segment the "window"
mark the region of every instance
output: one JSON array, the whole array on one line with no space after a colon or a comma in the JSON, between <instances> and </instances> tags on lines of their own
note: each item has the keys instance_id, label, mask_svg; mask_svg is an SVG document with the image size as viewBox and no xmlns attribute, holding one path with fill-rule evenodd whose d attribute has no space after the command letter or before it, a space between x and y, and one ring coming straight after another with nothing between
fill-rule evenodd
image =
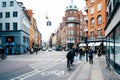
<instances>
[{"instance_id":1,"label":"window","mask_svg":"<svg viewBox=\"0 0 120 80\"><path fill-rule=\"evenodd\" d=\"M102 24L102 16L100 14L97 19L98 19L98 25L101 24Z\"/></svg>"},{"instance_id":2,"label":"window","mask_svg":"<svg viewBox=\"0 0 120 80\"><path fill-rule=\"evenodd\" d=\"M102 30L100 28L98 31L98 37L102 36Z\"/></svg>"},{"instance_id":3,"label":"window","mask_svg":"<svg viewBox=\"0 0 120 80\"><path fill-rule=\"evenodd\" d=\"M82 31L80 31L80 36L82 36Z\"/></svg>"},{"instance_id":4,"label":"window","mask_svg":"<svg viewBox=\"0 0 120 80\"><path fill-rule=\"evenodd\" d=\"M90 0L90 3L93 3L94 1L95 0Z\"/></svg>"},{"instance_id":5,"label":"window","mask_svg":"<svg viewBox=\"0 0 120 80\"><path fill-rule=\"evenodd\" d=\"M80 27L81 30L83 28L81 24Z\"/></svg>"},{"instance_id":6,"label":"window","mask_svg":"<svg viewBox=\"0 0 120 80\"><path fill-rule=\"evenodd\" d=\"M13 12L13 17L17 17L18 16L18 12L16 11Z\"/></svg>"},{"instance_id":7,"label":"window","mask_svg":"<svg viewBox=\"0 0 120 80\"><path fill-rule=\"evenodd\" d=\"M6 16L4 17L9 18L10 16L10 12L6 12Z\"/></svg>"},{"instance_id":8,"label":"window","mask_svg":"<svg viewBox=\"0 0 120 80\"><path fill-rule=\"evenodd\" d=\"M0 18L2 18L3 17L3 13L1 11L0 13Z\"/></svg>"},{"instance_id":9,"label":"window","mask_svg":"<svg viewBox=\"0 0 120 80\"><path fill-rule=\"evenodd\" d=\"M75 31L70 30L69 32L68 30L68 35L74 35L75 33Z\"/></svg>"},{"instance_id":10,"label":"window","mask_svg":"<svg viewBox=\"0 0 120 80\"><path fill-rule=\"evenodd\" d=\"M2 23L0 23L0 31L2 31Z\"/></svg>"},{"instance_id":11,"label":"window","mask_svg":"<svg viewBox=\"0 0 120 80\"><path fill-rule=\"evenodd\" d=\"M75 17L68 17L68 20L71 21L75 20Z\"/></svg>"},{"instance_id":12,"label":"window","mask_svg":"<svg viewBox=\"0 0 120 80\"><path fill-rule=\"evenodd\" d=\"M10 23L5 23L6 30L10 30Z\"/></svg>"},{"instance_id":13,"label":"window","mask_svg":"<svg viewBox=\"0 0 120 80\"><path fill-rule=\"evenodd\" d=\"M91 38L95 37L94 36L94 31L91 31Z\"/></svg>"},{"instance_id":14,"label":"window","mask_svg":"<svg viewBox=\"0 0 120 80\"><path fill-rule=\"evenodd\" d=\"M14 1L10 1L10 6L14 6Z\"/></svg>"},{"instance_id":15,"label":"window","mask_svg":"<svg viewBox=\"0 0 120 80\"><path fill-rule=\"evenodd\" d=\"M25 42L26 41L26 37L24 35L23 37L23 42Z\"/></svg>"},{"instance_id":16,"label":"window","mask_svg":"<svg viewBox=\"0 0 120 80\"><path fill-rule=\"evenodd\" d=\"M74 27L78 25L71 23L70 23L69 22L68 27Z\"/></svg>"},{"instance_id":17,"label":"window","mask_svg":"<svg viewBox=\"0 0 120 80\"><path fill-rule=\"evenodd\" d=\"M6 7L6 2L2 2L2 7Z\"/></svg>"},{"instance_id":18,"label":"window","mask_svg":"<svg viewBox=\"0 0 120 80\"><path fill-rule=\"evenodd\" d=\"M17 30L17 22L14 22L13 25L13 30Z\"/></svg>"},{"instance_id":19,"label":"window","mask_svg":"<svg viewBox=\"0 0 120 80\"><path fill-rule=\"evenodd\" d=\"M101 11L102 9L102 5L100 4L102 3L98 4L97 9L97 11Z\"/></svg>"},{"instance_id":20,"label":"window","mask_svg":"<svg viewBox=\"0 0 120 80\"><path fill-rule=\"evenodd\" d=\"M91 27L95 26L94 25L94 18L92 18L91 21Z\"/></svg>"},{"instance_id":21,"label":"window","mask_svg":"<svg viewBox=\"0 0 120 80\"><path fill-rule=\"evenodd\" d=\"M91 8L91 14L94 14L94 8Z\"/></svg>"},{"instance_id":22,"label":"window","mask_svg":"<svg viewBox=\"0 0 120 80\"><path fill-rule=\"evenodd\" d=\"M79 31L77 31L77 35L79 36Z\"/></svg>"},{"instance_id":23,"label":"window","mask_svg":"<svg viewBox=\"0 0 120 80\"><path fill-rule=\"evenodd\" d=\"M120 55L120 26L116 26L118 27L115 29L115 63L119 64L120 66L120 57L119 59Z\"/></svg>"}]
</instances>

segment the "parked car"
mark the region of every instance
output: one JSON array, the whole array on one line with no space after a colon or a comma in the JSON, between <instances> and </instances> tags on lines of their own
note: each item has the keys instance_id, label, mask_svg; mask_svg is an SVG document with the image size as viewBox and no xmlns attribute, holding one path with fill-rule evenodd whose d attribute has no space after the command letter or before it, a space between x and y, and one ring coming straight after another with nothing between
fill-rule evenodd
<instances>
[{"instance_id":1,"label":"parked car","mask_svg":"<svg viewBox=\"0 0 120 80\"><path fill-rule=\"evenodd\" d=\"M52 48L48 48L48 51L52 51Z\"/></svg>"},{"instance_id":2,"label":"parked car","mask_svg":"<svg viewBox=\"0 0 120 80\"><path fill-rule=\"evenodd\" d=\"M45 51L46 51L46 48L44 46L42 50Z\"/></svg>"}]
</instances>

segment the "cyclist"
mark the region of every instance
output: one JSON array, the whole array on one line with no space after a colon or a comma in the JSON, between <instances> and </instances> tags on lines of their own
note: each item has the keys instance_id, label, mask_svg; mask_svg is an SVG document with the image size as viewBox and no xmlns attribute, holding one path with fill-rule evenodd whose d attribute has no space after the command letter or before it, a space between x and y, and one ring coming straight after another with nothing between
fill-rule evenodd
<instances>
[{"instance_id":1,"label":"cyclist","mask_svg":"<svg viewBox=\"0 0 120 80\"><path fill-rule=\"evenodd\" d=\"M71 49L70 49L66 56L67 58L67 68L69 68L71 64L72 66L73 64L74 59L73 61L74 58L74 51Z\"/></svg>"}]
</instances>

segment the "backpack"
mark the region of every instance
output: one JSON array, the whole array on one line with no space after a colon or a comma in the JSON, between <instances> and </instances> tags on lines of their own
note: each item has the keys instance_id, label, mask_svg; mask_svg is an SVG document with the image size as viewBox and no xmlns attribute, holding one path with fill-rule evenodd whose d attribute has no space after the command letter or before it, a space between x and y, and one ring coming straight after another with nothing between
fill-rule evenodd
<instances>
[{"instance_id":1,"label":"backpack","mask_svg":"<svg viewBox=\"0 0 120 80\"><path fill-rule=\"evenodd\" d=\"M68 59L71 59L73 54L71 53L73 52L69 51L66 56Z\"/></svg>"}]
</instances>

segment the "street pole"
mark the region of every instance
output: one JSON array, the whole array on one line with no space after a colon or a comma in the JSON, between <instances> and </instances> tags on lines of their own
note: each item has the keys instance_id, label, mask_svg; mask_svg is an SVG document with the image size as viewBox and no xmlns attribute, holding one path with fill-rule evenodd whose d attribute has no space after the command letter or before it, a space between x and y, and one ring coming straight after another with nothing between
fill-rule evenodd
<instances>
[{"instance_id":1,"label":"street pole","mask_svg":"<svg viewBox=\"0 0 120 80\"><path fill-rule=\"evenodd\" d=\"M86 35L85 39L86 49L86 63L88 60L88 40L87 39L88 37Z\"/></svg>"}]
</instances>

